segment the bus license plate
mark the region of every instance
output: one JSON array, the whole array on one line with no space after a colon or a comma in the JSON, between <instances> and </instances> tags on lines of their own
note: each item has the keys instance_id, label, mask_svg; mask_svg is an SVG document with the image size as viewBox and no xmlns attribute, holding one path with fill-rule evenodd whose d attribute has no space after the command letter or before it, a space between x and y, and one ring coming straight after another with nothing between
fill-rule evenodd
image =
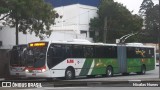
<instances>
[{"instance_id":1,"label":"bus license plate","mask_svg":"<svg viewBox=\"0 0 160 90\"><path fill-rule=\"evenodd\" d=\"M32 74L32 76L36 76L36 74Z\"/></svg>"},{"instance_id":2,"label":"bus license plate","mask_svg":"<svg viewBox=\"0 0 160 90\"><path fill-rule=\"evenodd\" d=\"M16 76L19 76L19 73L16 73Z\"/></svg>"}]
</instances>

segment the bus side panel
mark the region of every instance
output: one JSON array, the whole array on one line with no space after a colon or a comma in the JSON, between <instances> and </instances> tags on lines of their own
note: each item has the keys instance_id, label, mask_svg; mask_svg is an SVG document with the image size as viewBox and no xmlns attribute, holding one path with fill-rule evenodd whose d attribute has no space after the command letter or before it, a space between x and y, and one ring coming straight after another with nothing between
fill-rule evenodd
<instances>
[{"instance_id":1,"label":"bus side panel","mask_svg":"<svg viewBox=\"0 0 160 90\"><path fill-rule=\"evenodd\" d=\"M141 66L144 65L145 65L146 69L146 71L153 70L155 69L155 62L154 58L129 58L128 61L128 66L127 71L130 72L140 72L141 70Z\"/></svg>"},{"instance_id":2,"label":"bus side panel","mask_svg":"<svg viewBox=\"0 0 160 90\"><path fill-rule=\"evenodd\" d=\"M108 66L112 66L113 68L114 73L117 73L118 71L118 66L117 68L118 64L117 59L111 58L96 58L98 59L94 59L94 65L91 75L97 75L106 74L106 69Z\"/></svg>"},{"instance_id":3,"label":"bus side panel","mask_svg":"<svg viewBox=\"0 0 160 90\"><path fill-rule=\"evenodd\" d=\"M79 74L79 76L91 75L90 74L93 69L94 65L94 59L90 58L87 58L84 63Z\"/></svg>"},{"instance_id":4,"label":"bus side panel","mask_svg":"<svg viewBox=\"0 0 160 90\"><path fill-rule=\"evenodd\" d=\"M143 64L146 65L146 71L153 70L155 69L155 59L153 58L146 58L141 60L142 64L143 66Z\"/></svg>"},{"instance_id":5,"label":"bus side panel","mask_svg":"<svg viewBox=\"0 0 160 90\"><path fill-rule=\"evenodd\" d=\"M154 48L150 48L138 47L127 47L127 66L128 64L127 68L127 72L141 72L142 65L145 65L146 69L146 71L153 70L155 69L155 61Z\"/></svg>"},{"instance_id":6,"label":"bus side panel","mask_svg":"<svg viewBox=\"0 0 160 90\"><path fill-rule=\"evenodd\" d=\"M82 58L78 58L80 59L76 58L77 59L70 58L71 59L66 59L66 60L57 65L53 68L51 70L52 77L64 77L65 75L65 71L67 67L72 66L75 70L75 75L78 76L94 75L97 75L106 74L106 69L108 65L109 67L109 65L113 67L114 73L118 73L118 66L117 68L118 64L117 59L107 58L109 59L105 58L107 59L101 58L94 59L92 58L86 58L88 59ZM72 60L71 61L71 62L68 61Z\"/></svg>"},{"instance_id":7,"label":"bus side panel","mask_svg":"<svg viewBox=\"0 0 160 90\"><path fill-rule=\"evenodd\" d=\"M129 58L127 59L128 65L127 71L128 73L133 72L140 72L141 71L141 67L142 63L141 65L141 59L139 58Z\"/></svg>"},{"instance_id":8,"label":"bus side panel","mask_svg":"<svg viewBox=\"0 0 160 90\"><path fill-rule=\"evenodd\" d=\"M74 68L75 72L75 76L79 76L83 67L86 60L85 58L67 58L67 59L57 65L51 69L50 68L51 71L52 77L64 77L65 76L65 72L68 66L69 68L70 66ZM53 71L55 73L52 74Z\"/></svg>"}]
</instances>

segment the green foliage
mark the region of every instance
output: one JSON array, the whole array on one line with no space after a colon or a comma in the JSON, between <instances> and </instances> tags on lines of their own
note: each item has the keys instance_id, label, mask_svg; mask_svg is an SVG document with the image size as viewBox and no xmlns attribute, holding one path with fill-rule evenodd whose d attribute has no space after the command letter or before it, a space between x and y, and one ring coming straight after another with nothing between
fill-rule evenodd
<instances>
[{"instance_id":1,"label":"green foliage","mask_svg":"<svg viewBox=\"0 0 160 90\"><path fill-rule=\"evenodd\" d=\"M146 16L146 11L154 6L154 2L153 4L152 0L143 0L143 1L140 7L139 13L141 17Z\"/></svg>"},{"instance_id":2,"label":"green foliage","mask_svg":"<svg viewBox=\"0 0 160 90\"><path fill-rule=\"evenodd\" d=\"M24 33L25 35L28 31L30 33L35 32L36 36L39 36L42 40L44 37L45 36L50 36L51 33L50 28L51 25L54 24L55 16L55 11L54 11L52 6L48 3L44 2L44 0L7 0L7 6L6 6L9 10L6 15L8 16L6 17L5 18L6 22L7 22L6 24L12 27L16 27L16 31L19 31Z\"/></svg>"},{"instance_id":3,"label":"green foliage","mask_svg":"<svg viewBox=\"0 0 160 90\"><path fill-rule=\"evenodd\" d=\"M143 32L144 32L142 36L143 37L142 40L143 42L150 43L154 43L158 42L159 32L158 33L159 25L159 5L154 5L152 1L153 0L143 0L143 1L140 8L139 13L143 18L144 28Z\"/></svg>"},{"instance_id":4,"label":"green foliage","mask_svg":"<svg viewBox=\"0 0 160 90\"><path fill-rule=\"evenodd\" d=\"M0 15L8 12L9 10L7 6L7 1L5 0L0 0Z\"/></svg>"},{"instance_id":5,"label":"green foliage","mask_svg":"<svg viewBox=\"0 0 160 90\"><path fill-rule=\"evenodd\" d=\"M91 19L90 26L90 30L95 32L99 32L99 34L93 35L94 41L99 42L103 41L103 36L105 17L107 17L107 42L111 43L115 43L115 40L118 39L124 35L131 33L139 32L141 30L142 24L142 19L137 15L132 15L130 11L125 7L121 4L113 1L114 0L101 0L101 5L100 3L99 10L96 12L98 13L98 17L93 19ZM140 39L136 38L131 38L127 41L137 41Z\"/></svg>"},{"instance_id":6,"label":"green foliage","mask_svg":"<svg viewBox=\"0 0 160 90\"><path fill-rule=\"evenodd\" d=\"M146 42L150 42L154 43L158 42L159 32L158 33L159 27L159 18L160 20L159 15L159 5L155 5L154 7L147 10L146 13L146 19L145 17L146 25L145 27L147 28L145 30L146 34L145 35L147 38Z\"/></svg>"}]
</instances>

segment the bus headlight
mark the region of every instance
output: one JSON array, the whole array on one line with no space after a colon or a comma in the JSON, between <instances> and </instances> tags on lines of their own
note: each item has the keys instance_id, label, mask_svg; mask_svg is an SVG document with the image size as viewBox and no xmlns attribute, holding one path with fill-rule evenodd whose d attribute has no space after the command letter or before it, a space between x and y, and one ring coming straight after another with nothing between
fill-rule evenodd
<instances>
[{"instance_id":1,"label":"bus headlight","mask_svg":"<svg viewBox=\"0 0 160 90\"><path fill-rule=\"evenodd\" d=\"M27 69L25 69L25 72L29 72L29 70Z\"/></svg>"},{"instance_id":2,"label":"bus headlight","mask_svg":"<svg viewBox=\"0 0 160 90\"><path fill-rule=\"evenodd\" d=\"M42 72L45 72L46 70L47 69L42 69Z\"/></svg>"}]
</instances>

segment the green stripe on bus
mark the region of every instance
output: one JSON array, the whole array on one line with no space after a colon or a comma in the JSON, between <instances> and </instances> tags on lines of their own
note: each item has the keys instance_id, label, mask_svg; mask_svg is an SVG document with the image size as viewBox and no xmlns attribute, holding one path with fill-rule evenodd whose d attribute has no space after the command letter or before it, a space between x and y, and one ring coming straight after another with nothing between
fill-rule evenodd
<instances>
[{"instance_id":1,"label":"green stripe on bus","mask_svg":"<svg viewBox=\"0 0 160 90\"><path fill-rule=\"evenodd\" d=\"M85 61L85 62L81 70L80 75L80 76L87 75L91 66L91 65L93 61L93 59L88 59L86 60Z\"/></svg>"},{"instance_id":2,"label":"green stripe on bus","mask_svg":"<svg viewBox=\"0 0 160 90\"><path fill-rule=\"evenodd\" d=\"M117 59L111 58L97 58L99 59L95 59L95 64L93 69L91 75L95 75L106 74L106 70L107 66L111 65L113 68L117 66L118 66L118 64ZM116 71L117 73L117 70Z\"/></svg>"},{"instance_id":3,"label":"green stripe on bus","mask_svg":"<svg viewBox=\"0 0 160 90\"><path fill-rule=\"evenodd\" d=\"M140 72L141 71L141 67L143 64L146 65L146 70L149 71L147 70L151 70L155 69L155 62L154 58L128 58L127 61L127 72Z\"/></svg>"}]
</instances>

